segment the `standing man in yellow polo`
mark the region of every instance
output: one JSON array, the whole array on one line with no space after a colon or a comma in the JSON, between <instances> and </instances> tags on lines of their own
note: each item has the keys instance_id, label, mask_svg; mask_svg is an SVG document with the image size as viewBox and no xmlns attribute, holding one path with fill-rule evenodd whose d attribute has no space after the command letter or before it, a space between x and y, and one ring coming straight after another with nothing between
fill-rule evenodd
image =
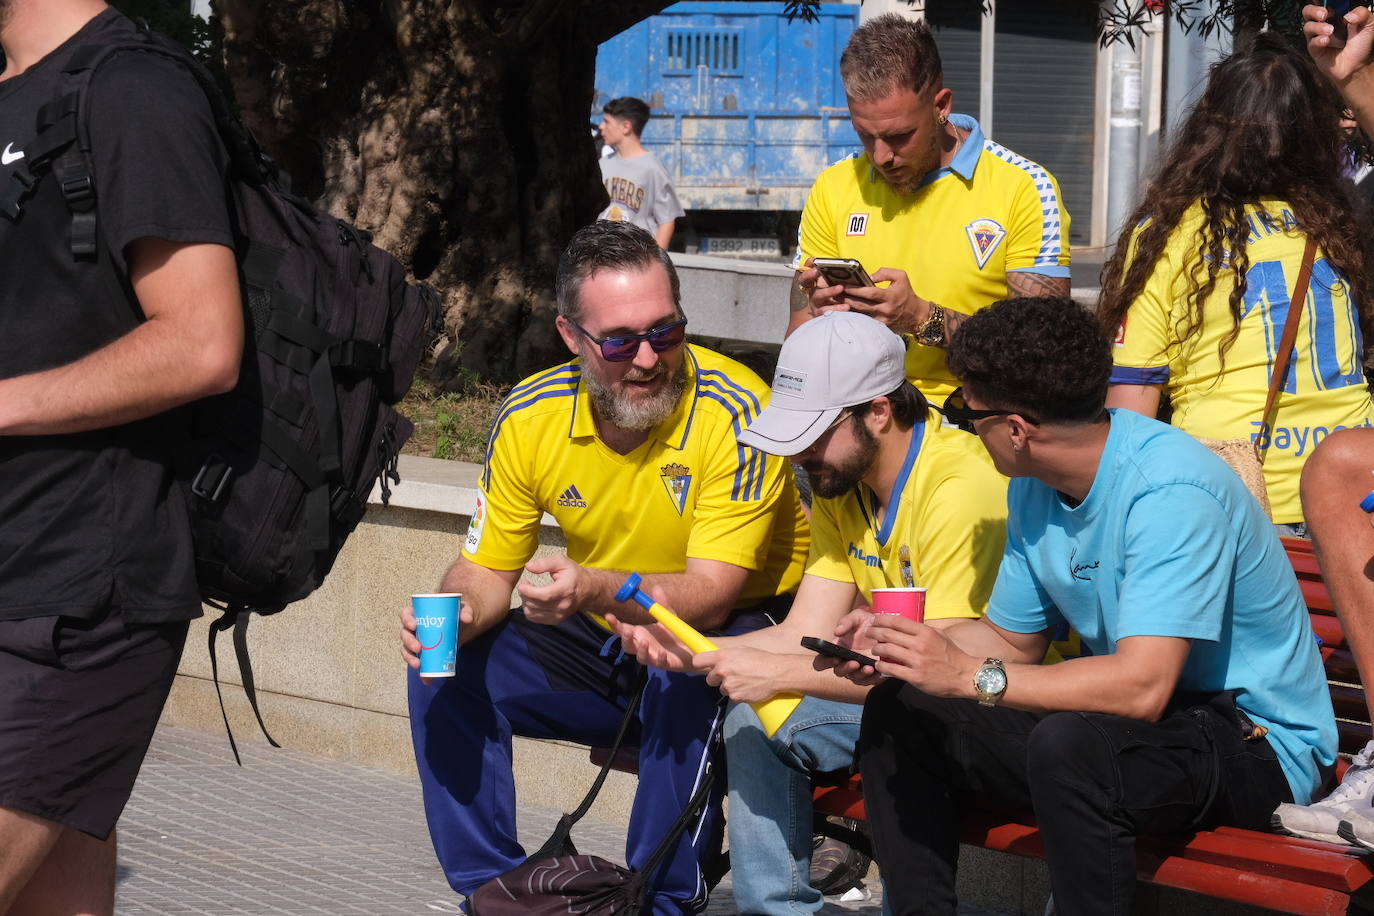
<instances>
[{"instance_id":1,"label":"standing man in yellow polo","mask_svg":"<svg viewBox=\"0 0 1374 916\"><path fill-rule=\"evenodd\" d=\"M826 308L852 309L875 317L907 338L906 376L934 403L941 403L957 384L946 367L944 347L962 318L1002 298L1069 295L1069 215L1063 206L1056 180L1043 167L986 138L974 118L952 113L952 91L944 87L940 56L927 24L889 13L869 21L854 32L839 62L852 122L865 151L828 168L816 179L802 217L788 332ZM847 289L830 283L809 265L812 258L859 259L877 286Z\"/></svg>"},{"instance_id":2,"label":"standing man in yellow polo","mask_svg":"<svg viewBox=\"0 0 1374 916\"><path fill-rule=\"evenodd\" d=\"M558 331L576 359L529 378L510 392L492 427L478 505L459 557L444 578L441 590L463 593L462 643L456 677L426 686L412 670L409 693L412 730L431 838L451 886L464 896L525 859L515 832L515 789L511 766L511 735L561 739L593 745L610 743L640 672L634 658L622 656L602 616L611 611L635 621L652 619L612 597L631 570L645 574L645 586L700 631L738 633L783 619L802 575L810 538L787 463L735 440L767 402L768 388L747 367L687 342L673 262L645 230L627 223L600 221L578 231L560 260L557 279ZM641 866L697 789L711 735L722 714L720 693L700 676L651 670L639 712L640 781L627 836L627 863ZM653 916L683 916L701 911L707 896L699 862L720 835L720 790L698 826L687 831L659 874ZM533 559L543 513L554 515L566 539L568 554ZM401 639L410 666L417 668L414 616L405 612ZM518 583L524 570L552 577L548 584ZM510 611L512 589L523 605Z\"/></svg>"}]
</instances>

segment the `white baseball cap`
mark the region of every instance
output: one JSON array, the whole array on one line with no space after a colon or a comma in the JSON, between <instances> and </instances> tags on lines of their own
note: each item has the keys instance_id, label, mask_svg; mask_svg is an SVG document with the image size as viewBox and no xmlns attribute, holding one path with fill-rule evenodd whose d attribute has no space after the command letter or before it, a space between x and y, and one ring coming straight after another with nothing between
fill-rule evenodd
<instances>
[{"instance_id":1,"label":"white baseball cap","mask_svg":"<svg viewBox=\"0 0 1374 916\"><path fill-rule=\"evenodd\" d=\"M905 346L901 338L879 321L854 311L829 311L801 325L785 340L780 352L769 404L738 437L739 442L771 454L789 457L806 450L826 431L844 409L892 393L905 379Z\"/></svg>"}]
</instances>

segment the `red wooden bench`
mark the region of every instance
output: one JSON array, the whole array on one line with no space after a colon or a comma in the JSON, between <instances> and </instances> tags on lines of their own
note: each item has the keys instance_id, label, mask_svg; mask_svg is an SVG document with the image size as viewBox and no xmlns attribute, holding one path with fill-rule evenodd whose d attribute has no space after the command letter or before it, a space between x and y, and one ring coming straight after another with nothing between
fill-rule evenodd
<instances>
[{"instance_id":1,"label":"red wooden bench","mask_svg":"<svg viewBox=\"0 0 1374 916\"><path fill-rule=\"evenodd\" d=\"M1374 913L1374 857L1347 846L1226 827L1179 836L1142 838L1138 843L1138 876L1141 881L1295 914ZM1340 749L1344 754L1356 754L1371 737L1364 690L1309 542L1284 538L1284 542L1310 612L1313 628L1323 642L1322 653L1338 722ZM970 845L1041 859L1045 850L1031 811L986 810L971 811L964 820L962 841ZM815 808L820 813L863 820L866 816L859 776L837 785L816 787Z\"/></svg>"},{"instance_id":2,"label":"red wooden bench","mask_svg":"<svg viewBox=\"0 0 1374 916\"><path fill-rule=\"evenodd\" d=\"M1138 878L1144 882L1295 914L1374 914L1374 856L1350 847L1266 833L1227 827L1177 836L1141 838L1137 843ZM1341 754L1352 755L1362 748L1371 734L1364 690L1309 542L1284 538L1284 546L1296 571L1315 631L1323 643L1321 651L1336 712ZM964 821L961 841L969 845L1043 860L1044 848L1032 812L987 808L968 812ZM860 777L838 775L831 784L817 784L813 805L818 815L864 821L866 817ZM637 762L635 749L622 749L616 767L633 772ZM598 764L605 760L605 749L592 749L592 760ZM1343 757L1337 768L1342 772L1347 761Z\"/></svg>"}]
</instances>

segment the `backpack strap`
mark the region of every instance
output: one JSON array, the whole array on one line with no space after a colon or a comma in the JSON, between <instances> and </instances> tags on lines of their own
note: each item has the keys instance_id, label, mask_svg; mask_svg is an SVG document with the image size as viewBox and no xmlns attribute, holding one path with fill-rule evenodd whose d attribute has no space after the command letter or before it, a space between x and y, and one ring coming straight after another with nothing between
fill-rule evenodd
<instances>
[{"instance_id":1,"label":"backpack strap","mask_svg":"<svg viewBox=\"0 0 1374 916\"><path fill-rule=\"evenodd\" d=\"M223 611L219 618L210 624L207 644L212 670L212 676L232 752L238 765L243 766L227 715L218 678L218 669L215 645L218 633L233 628L232 638L241 673L242 685L261 730L272 747L281 747L266 730L257 699L253 672L247 649L246 632L253 608L234 604L222 605L206 602Z\"/></svg>"},{"instance_id":2,"label":"backpack strap","mask_svg":"<svg viewBox=\"0 0 1374 916\"><path fill-rule=\"evenodd\" d=\"M722 699L706 744L706 768L696 790L667 833L640 867L627 882L627 898L638 903L639 909L630 912L651 912L650 898L656 886L656 873L671 853L690 824L698 818L707 805L716 780L715 757L719 750L721 717L719 713L726 700Z\"/></svg>"},{"instance_id":3,"label":"backpack strap","mask_svg":"<svg viewBox=\"0 0 1374 916\"><path fill-rule=\"evenodd\" d=\"M134 37L113 43L77 47L63 69L64 84L56 97L40 110L37 134L25 147L25 160L12 174L12 181L0 191L0 214L16 221L40 179L49 170L61 184L62 195L72 216L70 247L74 259L92 260L99 251L96 192L89 121L89 85L100 67L114 55L128 51L156 54L181 66L194 78L209 103L218 133L229 154L231 172L248 183L278 183L281 176L272 159L266 155L229 106L213 77L189 52L140 23Z\"/></svg>"},{"instance_id":4,"label":"backpack strap","mask_svg":"<svg viewBox=\"0 0 1374 916\"><path fill-rule=\"evenodd\" d=\"M577 854L570 841L571 828L589 811L604 783L614 763L615 757L623 743L631 723L636 720L640 704L648 679L648 671L642 669L606 759L592 785L574 812L563 814L549 839L534 853L526 857L529 862L561 855Z\"/></svg>"}]
</instances>

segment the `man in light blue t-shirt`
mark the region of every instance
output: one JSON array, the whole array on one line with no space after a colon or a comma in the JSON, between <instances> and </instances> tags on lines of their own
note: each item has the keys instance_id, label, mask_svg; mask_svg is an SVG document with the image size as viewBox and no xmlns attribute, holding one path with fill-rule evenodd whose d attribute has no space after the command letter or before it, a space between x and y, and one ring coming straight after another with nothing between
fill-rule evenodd
<instances>
[{"instance_id":1,"label":"man in light blue t-shirt","mask_svg":"<svg viewBox=\"0 0 1374 916\"><path fill-rule=\"evenodd\" d=\"M898 617L879 617L856 643L869 646L883 677L866 702L858 750L879 862L894 912L953 912L960 815L968 795L985 793L1035 810L1047 851L1054 899L1061 915L1128 911L1135 884L1134 837L1225 824L1263 831L1280 802L1306 802L1330 775L1336 752L1335 723L1320 658L1296 579L1269 521L1232 470L1187 434L1138 414L1103 409L1111 362L1107 337L1094 318L1068 299L1015 299L998 303L968 319L951 345L950 366L963 385L946 401L946 420L977 434L1010 484L1007 546L986 617L939 631ZM1080 633L1090 655L1048 667L1039 664L1053 631L1065 621Z\"/></svg>"}]
</instances>

